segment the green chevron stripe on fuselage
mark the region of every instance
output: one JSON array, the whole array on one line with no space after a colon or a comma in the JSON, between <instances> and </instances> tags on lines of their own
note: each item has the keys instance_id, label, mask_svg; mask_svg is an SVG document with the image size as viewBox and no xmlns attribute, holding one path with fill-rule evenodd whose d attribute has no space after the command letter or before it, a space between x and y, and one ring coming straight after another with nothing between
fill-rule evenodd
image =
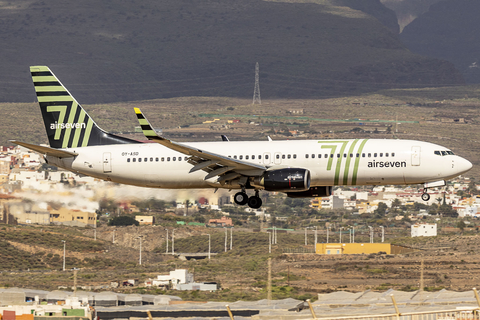
<instances>
[{"instance_id":1,"label":"green chevron stripe on fuselage","mask_svg":"<svg viewBox=\"0 0 480 320\"><path fill-rule=\"evenodd\" d=\"M332 170L333 160L336 159L334 178L333 185L339 185L341 171L342 173L343 158L345 158L345 165L343 171L342 185L348 185L349 181L349 175L353 163L353 168L351 184L354 185L357 183L357 178L361 155L364 147L368 139L364 139L360 144L357 151L355 153L355 149L361 139L355 139L353 140L336 140L328 141L330 140L317 141L322 144L321 149L330 149L330 154L329 152L326 170L328 171ZM344 153L349 143L348 154ZM337 147L340 147L339 153L336 154ZM353 157L355 157L355 161L351 161Z\"/></svg>"}]
</instances>

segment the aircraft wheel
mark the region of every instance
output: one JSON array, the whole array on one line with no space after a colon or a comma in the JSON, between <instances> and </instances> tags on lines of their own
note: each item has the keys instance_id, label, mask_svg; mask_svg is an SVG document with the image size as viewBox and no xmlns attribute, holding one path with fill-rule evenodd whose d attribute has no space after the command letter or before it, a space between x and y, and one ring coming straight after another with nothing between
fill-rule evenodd
<instances>
[{"instance_id":1,"label":"aircraft wheel","mask_svg":"<svg viewBox=\"0 0 480 320\"><path fill-rule=\"evenodd\" d=\"M423 193L421 197L423 201L427 201L430 200L430 195L427 193Z\"/></svg>"},{"instance_id":2,"label":"aircraft wheel","mask_svg":"<svg viewBox=\"0 0 480 320\"><path fill-rule=\"evenodd\" d=\"M257 209L261 207L262 203L262 201L260 197L256 196L253 196L248 199L248 205L250 208Z\"/></svg>"},{"instance_id":3,"label":"aircraft wheel","mask_svg":"<svg viewBox=\"0 0 480 320\"><path fill-rule=\"evenodd\" d=\"M239 192L234 195L234 202L239 205L243 205L247 204L248 200L249 199L247 194L243 192Z\"/></svg>"}]
</instances>

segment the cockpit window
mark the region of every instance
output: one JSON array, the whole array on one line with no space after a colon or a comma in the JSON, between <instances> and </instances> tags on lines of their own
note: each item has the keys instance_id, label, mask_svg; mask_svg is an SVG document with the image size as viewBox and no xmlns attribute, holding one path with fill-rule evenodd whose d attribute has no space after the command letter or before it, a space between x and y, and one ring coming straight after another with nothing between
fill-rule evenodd
<instances>
[{"instance_id":1,"label":"cockpit window","mask_svg":"<svg viewBox=\"0 0 480 320\"><path fill-rule=\"evenodd\" d=\"M434 151L434 154L437 155L441 156L454 155L454 153L452 151L448 150L446 151Z\"/></svg>"}]
</instances>

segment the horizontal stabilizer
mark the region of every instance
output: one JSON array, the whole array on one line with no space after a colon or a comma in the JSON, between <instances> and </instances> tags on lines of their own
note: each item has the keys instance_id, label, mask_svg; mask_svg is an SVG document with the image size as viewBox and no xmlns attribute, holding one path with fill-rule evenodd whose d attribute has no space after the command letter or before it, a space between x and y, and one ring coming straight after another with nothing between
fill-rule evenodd
<instances>
[{"instance_id":1,"label":"horizontal stabilizer","mask_svg":"<svg viewBox=\"0 0 480 320\"><path fill-rule=\"evenodd\" d=\"M8 140L13 143L24 147L31 150L50 156L58 157L59 158L63 158L74 157L78 155L77 153L72 152L58 149L54 149L49 147L42 146L26 143L14 140Z\"/></svg>"}]
</instances>

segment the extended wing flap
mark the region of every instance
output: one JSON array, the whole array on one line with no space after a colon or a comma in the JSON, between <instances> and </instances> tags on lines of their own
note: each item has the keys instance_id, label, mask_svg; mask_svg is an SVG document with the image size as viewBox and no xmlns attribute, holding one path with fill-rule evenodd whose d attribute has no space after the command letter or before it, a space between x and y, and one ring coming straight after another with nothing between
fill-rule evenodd
<instances>
[{"instance_id":1,"label":"extended wing flap","mask_svg":"<svg viewBox=\"0 0 480 320\"><path fill-rule=\"evenodd\" d=\"M31 144L14 140L10 140L10 142L17 144L26 148L43 154L60 158L64 158L73 157L77 156L78 154L73 152L57 149L55 149L48 147Z\"/></svg>"},{"instance_id":2,"label":"extended wing flap","mask_svg":"<svg viewBox=\"0 0 480 320\"><path fill-rule=\"evenodd\" d=\"M139 108L134 108L136 114L140 125L146 138L178 152L198 158L204 161L208 161L205 165L201 164L192 168L192 172L202 169L205 169L211 165L215 165L226 168L229 167L227 171L215 169L219 173L216 175L220 175L230 171L246 171L251 170L262 171L267 169L264 166L237 160L201 149L192 147L187 145L175 142L158 135L149 122L145 117ZM209 173L206 177L210 178L216 174Z\"/></svg>"}]
</instances>

